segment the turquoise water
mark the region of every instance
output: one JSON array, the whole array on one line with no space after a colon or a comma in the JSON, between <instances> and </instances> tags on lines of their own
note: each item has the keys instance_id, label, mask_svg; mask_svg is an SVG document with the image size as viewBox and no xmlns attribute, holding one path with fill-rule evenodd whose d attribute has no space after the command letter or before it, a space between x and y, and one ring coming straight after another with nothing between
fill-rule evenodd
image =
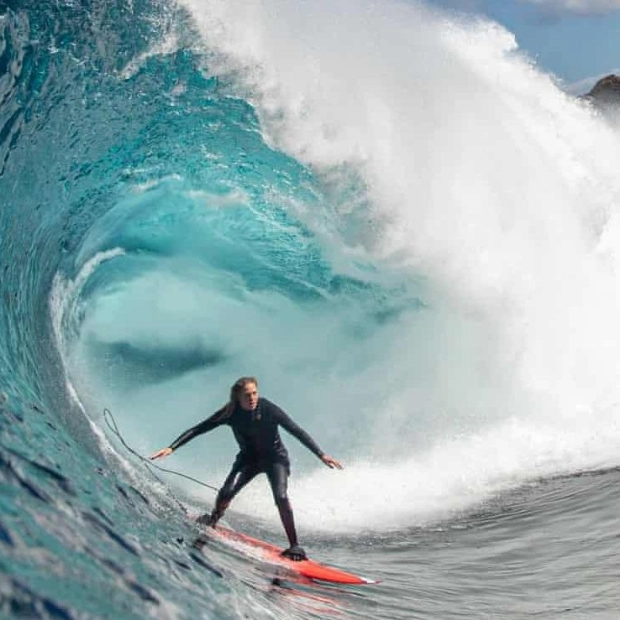
<instances>
[{"instance_id":1,"label":"turquoise water","mask_svg":"<svg viewBox=\"0 0 620 620\"><path fill-rule=\"evenodd\" d=\"M618 609L616 543L620 332L617 328L617 131L535 66L499 25L437 13L420 4L348 2L134 2L12 2L0 8L0 295L0 613L1 617L80 618L616 618ZM127 445L148 456L220 406L236 377L258 375L261 392L285 408L345 470L330 471L291 437L284 437L294 463L290 491L303 544L315 558L383 581L379 586L352 589L273 583L273 574L216 543L197 551L194 515L211 508L213 491L183 477L148 470L107 426L103 411L109 408ZM232 437L224 429L195 440L160 464L219 487L236 451ZM236 499L227 523L282 545L284 538L266 481L258 479Z\"/></svg>"}]
</instances>

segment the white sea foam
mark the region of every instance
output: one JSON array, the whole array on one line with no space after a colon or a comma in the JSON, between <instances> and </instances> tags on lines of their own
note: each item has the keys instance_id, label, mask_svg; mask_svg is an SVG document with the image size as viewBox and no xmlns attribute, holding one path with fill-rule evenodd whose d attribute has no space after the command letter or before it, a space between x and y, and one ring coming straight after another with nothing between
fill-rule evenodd
<instances>
[{"instance_id":1,"label":"white sea foam","mask_svg":"<svg viewBox=\"0 0 620 620\"><path fill-rule=\"evenodd\" d=\"M316 291L321 302L300 307L275 290L246 290L242 275L201 268L201 226L217 235L219 221L208 219L250 199L240 190L218 199L208 189L154 196L131 214L147 213L154 236L173 239L147 268L132 272L131 286L120 286L83 312L79 293L100 263L123 253L120 248L100 253L84 264L74 281L55 278L50 304L54 332L78 401L98 382L134 448L150 453L220 405L234 376L260 369L262 393L285 407L327 450L345 461L345 472L324 471L294 440L287 440L295 465L291 490L301 523L344 529L400 527L449 514L532 477L615 463L620 447L618 423L620 344L618 287L620 226L616 211L620 189L614 166L620 153L617 136L584 104L572 99L519 50L512 34L491 21L458 21L415 4L353 0L339 2L186 1L204 35L210 71L226 74L256 107L268 143L293 155L337 187L340 174L359 180L356 227L347 226L352 209L344 200L306 212L301 200L288 204L324 242L326 255L347 275L356 274L355 258L373 265L372 281L388 289L398 281L425 305L401 308L390 320L370 324L362 303ZM191 348L219 356L219 363L129 391L122 388L124 366L113 372L90 351L88 341L126 345L157 358L157 348L182 355ZM234 448L231 438L203 437L176 455L173 465L185 472L218 484ZM259 484L237 500L237 507L274 518L270 496ZM274 268L254 255L257 268Z\"/></svg>"},{"instance_id":2,"label":"white sea foam","mask_svg":"<svg viewBox=\"0 0 620 620\"><path fill-rule=\"evenodd\" d=\"M372 259L400 266L427 283L428 311L406 315L398 326L398 334L366 346L366 365L344 383L326 381L314 386L334 408L332 425L345 435L340 442L326 432L334 447L346 452L350 441L373 455L372 468L364 456L347 455L353 473L317 475L297 484L297 503L307 508L319 498L335 515L322 521L329 526L357 520L356 525L423 519L426 513L459 507L533 475L613 462L620 447L617 413L620 365L618 219L620 187L615 164L620 156L619 138L584 104L568 96L519 49L513 35L493 22L456 20L416 4L354 0L339 2L197 2L186 0L211 52L209 70L231 75L257 108L267 140L321 172L354 168L366 184L371 228L360 234L358 242ZM344 425L336 412L348 403L359 411L358 427L348 414Z\"/></svg>"},{"instance_id":3,"label":"white sea foam","mask_svg":"<svg viewBox=\"0 0 620 620\"><path fill-rule=\"evenodd\" d=\"M78 321L76 316L79 312L78 302L83 286L99 265L106 261L125 254L123 248L114 248L109 250L98 253L83 264L76 277L72 280L59 273L55 275L52 285L49 300L50 315L58 349L63 356L67 351L67 343L66 338L68 334L72 333Z\"/></svg>"}]
</instances>

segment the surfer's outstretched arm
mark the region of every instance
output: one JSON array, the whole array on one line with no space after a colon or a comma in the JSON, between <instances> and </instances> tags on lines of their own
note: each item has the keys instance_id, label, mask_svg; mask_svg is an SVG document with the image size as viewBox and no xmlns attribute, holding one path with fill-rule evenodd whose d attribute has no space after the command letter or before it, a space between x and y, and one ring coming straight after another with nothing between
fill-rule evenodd
<instances>
[{"instance_id":1,"label":"surfer's outstretched arm","mask_svg":"<svg viewBox=\"0 0 620 620\"><path fill-rule=\"evenodd\" d=\"M319 447L309 434L297 424L279 407L272 404L276 411L278 422L281 426L296 438L311 451L315 454L330 468L343 469L343 467L339 461L325 454Z\"/></svg>"},{"instance_id":2,"label":"surfer's outstretched arm","mask_svg":"<svg viewBox=\"0 0 620 620\"><path fill-rule=\"evenodd\" d=\"M321 459L329 468L343 469L343 467L341 463L336 459L325 454L324 453Z\"/></svg>"},{"instance_id":3,"label":"surfer's outstretched arm","mask_svg":"<svg viewBox=\"0 0 620 620\"><path fill-rule=\"evenodd\" d=\"M159 450L150 456L150 460L154 460L165 457L172 453L173 451L170 447L166 447Z\"/></svg>"},{"instance_id":4,"label":"surfer's outstretched arm","mask_svg":"<svg viewBox=\"0 0 620 620\"><path fill-rule=\"evenodd\" d=\"M226 421L228 409L226 405L211 416L205 420L185 431L167 447L159 450L149 457L153 460L167 456L171 453L197 436L212 430Z\"/></svg>"}]
</instances>

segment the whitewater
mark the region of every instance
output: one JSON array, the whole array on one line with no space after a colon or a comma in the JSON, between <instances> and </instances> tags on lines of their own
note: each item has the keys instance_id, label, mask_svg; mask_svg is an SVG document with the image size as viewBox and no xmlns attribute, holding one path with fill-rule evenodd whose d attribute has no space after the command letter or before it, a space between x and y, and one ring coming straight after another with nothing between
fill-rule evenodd
<instances>
[{"instance_id":1,"label":"whitewater","mask_svg":"<svg viewBox=\"0 0 620 620\"><path fill-rule=\"evenodd\" d=\"M619 618L620 402L620 193L618 128L529 57L507 29L487 19L445 12L415 1L161 0L8 1L0 14L0 618L182 618L609 619ZM192 517L211 508L218 488L233 462L237 447L228 429L218 429L184 446L160 464L195 480L150 468L135 455L150 455L223 405L233 382L242 375L257 375L261 394L283 407L345 470L332 472L290 435L282 434L293 462L289 488L301 541L311 557L382 581L379 585L346 588L273 582L270 573L221 545L193 548L199 529ZM260 476L236 498L224 521L235 528L282 545L285 540L267 481ZM104 411L112 412L119 438Z\"/></svg>"}]
</instances>

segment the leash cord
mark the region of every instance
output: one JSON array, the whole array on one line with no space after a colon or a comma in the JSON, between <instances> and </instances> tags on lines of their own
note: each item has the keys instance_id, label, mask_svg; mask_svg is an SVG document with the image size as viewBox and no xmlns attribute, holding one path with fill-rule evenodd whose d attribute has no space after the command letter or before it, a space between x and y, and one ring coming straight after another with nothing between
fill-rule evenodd
<instances>
[{"instance_id":1,"label":"leash cord","mask_svg":"<svg viewBox=\"0 0 620 620\"><path fill-rule=\"evenodd\" d=\"M219 491L219 489L192 477L176 471L164 468L151 462L151 460L142 456L129 446L121 435L115 420L109 409L104 408L103 412L106 423L110 429L118 438L124 447L132 454L138 458L149 467L152 467L164 472L174 474L189 480L217 492Z\"/></svg>"}]
</instances>

